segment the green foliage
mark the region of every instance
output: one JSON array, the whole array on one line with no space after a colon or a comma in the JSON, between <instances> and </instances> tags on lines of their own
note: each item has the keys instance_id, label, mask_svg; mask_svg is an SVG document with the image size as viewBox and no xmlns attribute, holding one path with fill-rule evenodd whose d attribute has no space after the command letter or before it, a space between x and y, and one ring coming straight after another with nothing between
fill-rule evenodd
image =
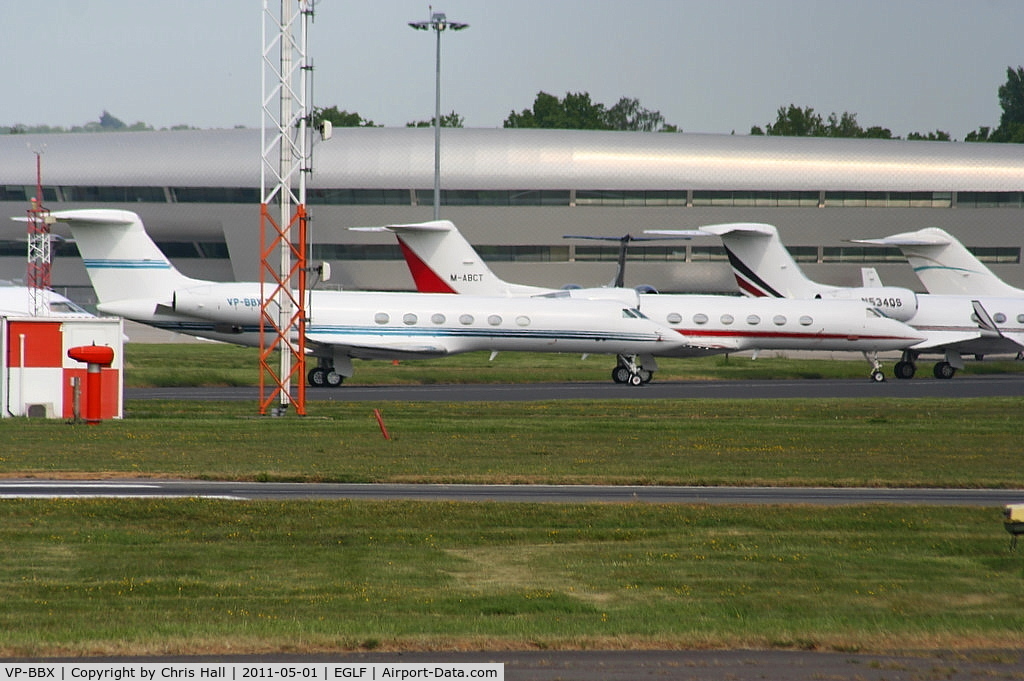
<instances>
[{"instance_id":1,"label":"green foliage","mask_svg":"<svg viewBox=\"0 0 1024 681\"><path fill-rule=\"evenodd\" d=\"M999 101L1002 112L999 126L993 134L993 141L1020 143L1024 142L1024 66L1015 68L1007 67L1007 80L998 90Z\"/></svg>"},{"instance_id":2,"label":"green foliage","mask_svg":"<svg viewBox=\"0 0 1024 681\"><path fill-rule=\"evenodd\" d=\"M638 100L622 97L611 109L598 102L593 102L588 92L577 93L567 92L563 100L542 91L537 94L532 108L510 113L503 125L507 128L585 129L590 130L677 131L676 126L666 126L661 113L641 107Z\"/></svg>"},{"instance_id":3,"label":"green foliage","mask_svg":"<svg viewBox=\"0 0 1024 681\"><path fill-rule=\"evenodd\" d=\"M440 118L440 126L446 128L464 128L464 118L453 110L448 114L443 114ZM406 127L424 128L433 127L434 123L433 119L428 120L423 120L412 122L407 122Z\"/></svg>"},{"instance_id":4,"label":"green foliage","mask_svg":"<svg viewBox=\"0 0 1024 681\"><path fill-rule=\"evenodd\" d=\"M314 107L312 118L314 127L318 127L323 121L330 121L334 127L379 127L371 120L362 118L358 113L341 110L335 105L330 107Z\"/></svg>"},{"instance_id":5,"label":"green foliage","mask_svg":"<svg viewBox=\"0 0 1024 681\"><path fill-rule=\"evenodd\" d=\"M941 130L935 130L937 131L926 133L920 133L916 132L910 133L907 137L908 140L932 141L951 141L951 137L949 133Z\"/></svg>"},{"instance_id":6,"label":"green foliage","mask_svg":"<svg viewBox=\"0 0 1024 681\"><path fill-rule=\"evenodd\" d=\"M764 130L755 125L750 131L753 135L816 137L893 139L893 135L889 129L878 126L872 126L866 129L860 126L854 113L845 112L840 116L833 112L826 121L810 107L804 108L791 104L787 107L779 107L776 122L768 124Z\"/></svg>"}]
</instances>

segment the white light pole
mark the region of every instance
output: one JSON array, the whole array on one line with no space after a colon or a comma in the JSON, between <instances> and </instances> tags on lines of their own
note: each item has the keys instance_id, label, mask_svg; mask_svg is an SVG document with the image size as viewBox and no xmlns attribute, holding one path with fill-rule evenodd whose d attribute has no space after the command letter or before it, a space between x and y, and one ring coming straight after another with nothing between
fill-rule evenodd
<instances>
[{"instance_id":1,"label":"white light pole","mask_svg":"<svg viewBox=\"0 0 1024 681\"><path fill-rule=\"evenodd\" d=\"M468 27L468 24L449 21L444 13L432 12L430 21L409 22L409 26L417 30L428 30L433 29L436 33L436 71L434 127L435 131L434 150L434 204L433 219L437 221L440 217L440 113L441 109L440 86L440 45L441 33L448 29L455 31L462 30Z\"/></svg>"}]
</instances>

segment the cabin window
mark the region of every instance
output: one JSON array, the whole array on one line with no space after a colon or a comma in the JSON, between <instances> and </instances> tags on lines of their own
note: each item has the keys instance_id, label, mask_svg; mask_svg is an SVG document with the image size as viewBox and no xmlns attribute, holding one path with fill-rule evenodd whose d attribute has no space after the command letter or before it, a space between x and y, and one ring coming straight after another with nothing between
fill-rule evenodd
<instances>
[{"instance_id":1,"label":"cabin window","mask_svg":"<svg viewBox=\"0 0 1024 681\"><path fill-rule=\"evenodd\" d=\"M440 325L446 323L446 318L444 314L436 313L431 316L431 321L433 324Z\"/></svg>"},{"instance_id":2,"label":"cabin window","mask_svg":"<svg viewBox=\"0 0 1024 681\"><path fill-rule=\"evenodd\" d=\"M469 314L464 314L459 317L459 322L464 325L470 325L474 323L474 317Z\"/></svg>"},{"instance_id":3,"label":"cabin window","mask_svg":"<svg viewBox=\"0 0 1024 681\"><path fill-rule=\"evenodd\" d=\"M390 319L389 314L382 312L377 312L374 318L375 323L383 325L389 323Z\"/></svg>"},{"instance_id":4,"label":"cabin window","mask_svg":"<svg viewBox=\"0 0 1024 681\"><path fill-rule=\"evenodd\" d=\"M413 325L417 323L418 319L417 315L412 313L406 313L403 317L403 323L407 325Z\"/></svg>"},{"instance_id":5,"label":"cabin window","mask_svg":"<svg viewBox=\"0 0 1024 681\"><path fill-rule=\"evenodd\" d=\"M668 323L673 324L679 324L682 320L682 316L678 313L670 313L666 318Z\"/></svg>"},{"instance_id":6,"label":"cabin window","mask_svg":"<svg viewBox=\"0 0 1024 681\"><path fill-rule=\"evenodd\" d=\"M759 316L752 314L747 317L746 322L750 325L756 325L760 324L761 320Z\"/></svg>"},{"instance_id":7,"label":"cabin window","mask_svg":"<svg viewBox=\"0 0 1024 681\"><path fill-rule=\"evenodd\" d=\"M1017 322L1020 323L1024 324L1024 314L1019 314L1017 317Z\"/></svg>"},{"instance_id":8,"label":"cabin window","mask_svg":"<svg viewBox=\"0 0 1024 681\"><path fill-rule=\"evenodd\" d=\"M521 316L516 317L516 324L521 327L525 327L530 325L530 318L524 315L519 315Z\"/></svg>"},{"instance_id":9,"label":"cabin window","mask_svg":"<svg viewBox=\"0 0 1024 681\"><path fill-rule=\"evenodd\" d=\"M1001 313L996 313L993 318L996 323L1002 323L1006 322L1007 318L1005 314Z\"/></svg>"},{"instance_id":10,"label":"cabin window","mask_svg":"<svg viewBox=\"0 0 1024 681\"><path fill-rule=\"evenodd\" d=\"M778 326L782 326L786 324L787 318L783 315L776 315L773 319L773 323Z\"/></svg>"},{"instance_id":11,"label":"cabin window","mask_svg":"<svg viewBox=\"0 0 1024 681\"><path fill-rule=\"evenodd\" d=\"M709 321L709 317L703 313L698 313L693 316L693 322L696 324L701 325L705 324Z\"/></svg>"},{"instance_id":12,"label":"cabin window","mask_svg":"<svg viewBox=\"0 0 1024 681\"><path fill-rule=\"evenodd\" d=\"M812 317L806 315L799 317L799 323L803 326L810 326L813 322Z\"/></svg>"},{"instance_id":13,"label":"cabin window","mask_svg":"<svg viewBox=\"0 0 1024 681\"><path fill-rule=\"evenodd\" d=\"M502 322L502 317L499 315L490 315L487 319L487 323L492 326L499 326Z\"/></svg>"},{"instance_id":14,"label":"cabin window","mask_svg":"<svg viewBox=\"0 0 1024 681\"><path fill-rule=\"evenodd\" d=\"M721 317L721 323L725 325L731 325L734 321L734 317L730 314L723 314Z\"/></svg>"}]
</instances>

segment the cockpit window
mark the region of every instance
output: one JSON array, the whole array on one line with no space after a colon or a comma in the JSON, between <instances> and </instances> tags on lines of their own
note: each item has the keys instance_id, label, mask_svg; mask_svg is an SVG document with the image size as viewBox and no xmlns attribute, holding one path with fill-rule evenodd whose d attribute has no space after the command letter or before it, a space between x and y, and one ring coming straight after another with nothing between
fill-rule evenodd
<instances>
[{"instance_id":1,"label":"cockpit window","mask_svg":"<svg viewBox=\"0 0 1024 681\"><path fill-rule=\"evenodd\" d=\"M64 301L54 301L49 304L51 312L65 313L88 314L88 311L78 305L70 300Z\"/></svg>"}]
</instances>

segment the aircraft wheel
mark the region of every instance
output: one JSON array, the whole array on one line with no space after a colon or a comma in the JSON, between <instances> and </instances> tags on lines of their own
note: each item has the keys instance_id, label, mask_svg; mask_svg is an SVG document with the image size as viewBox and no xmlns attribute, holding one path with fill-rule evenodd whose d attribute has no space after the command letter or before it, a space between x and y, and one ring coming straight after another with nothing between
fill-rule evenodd
<instances>
[{"instance_id":1,"label":"aircraft wheel","mask_svg":"<svg viewBox=\"0 0 1024 681\"><path fill-rule=\"evenodd\" d=\"M341 386L344 380L343 376L335 371L331 370L326 372L325 381L327 386L334 388Z\"/></svg>"},{"instance_id":2,"label":"aircraft wheel","mask_svg":"<svg viewBox=\"0 0 1024 681\"><path fill-rule=\"evenodd\" d=\"M645 384L649 383L653 378L653 372L646 370L640 370L639 374L642 383Z\"/></svg>"},{"instance_id":3,"label":"aircraft wheel","mask_svg":"<svg viewBox=\"0 0 1024 681\"><path fill-rule=\"evenodd\" d=\"M916 367L912 362L900 361L894 365L894 374L897 379L912 379L916 372Z\"/></svg>"},{"instance_id":4,"label":"aircraft wheel","mask_svg":"<svg viewBox=\"0 0 1024 681\"><path fill-rule=\"evenodd\" d=\"M643 384L643 378L638 374L631 374L629 378L629 384L633 386L639 386Z\"/></svg>"},{"instance_id":5,"label":"aircraft wheel","mask_svg":"<svg viewBox=\"0 0 1024 681\"><path fill-rule=\"evenodd\" d=\"M323 387L327 382L327 373L325 369L321 367L315 367L309 371L307 375L308 384L313 387Z\"/></svg>"},{"instance_id":6,"label":"aircraft wheel","mask_svg":"<svg viewBox=\"0 0 1024 681\"><path fill-rule=\"evenodd\" d=\"M880 370L875 370L871 373L870 377L873 382L880 383L886 381L884 373Z\"/></svg>"},{"instance_id":7,"label":"aircraft wheel","mask_svg":"<svg viewBox=\"0 0 1024 681\"><path fill-rule=\"evenodd\" d=\"M935 378L940 379L951 379L957 370L949 363L944 361L936 364L933 371Z\"/></svg>"},{"instance_id":8,"label":"aircraft wheel","mask_svg":"<svg viewBox=\"0 0 1024 681\"><path fill-rule=\"evenodd\" d=\"M629 382L631 375L630 371L625 366L619 365L614 368L612 372L612 378L615 383L621 384L625 384Z\"/></svg>"}]
</instances>

